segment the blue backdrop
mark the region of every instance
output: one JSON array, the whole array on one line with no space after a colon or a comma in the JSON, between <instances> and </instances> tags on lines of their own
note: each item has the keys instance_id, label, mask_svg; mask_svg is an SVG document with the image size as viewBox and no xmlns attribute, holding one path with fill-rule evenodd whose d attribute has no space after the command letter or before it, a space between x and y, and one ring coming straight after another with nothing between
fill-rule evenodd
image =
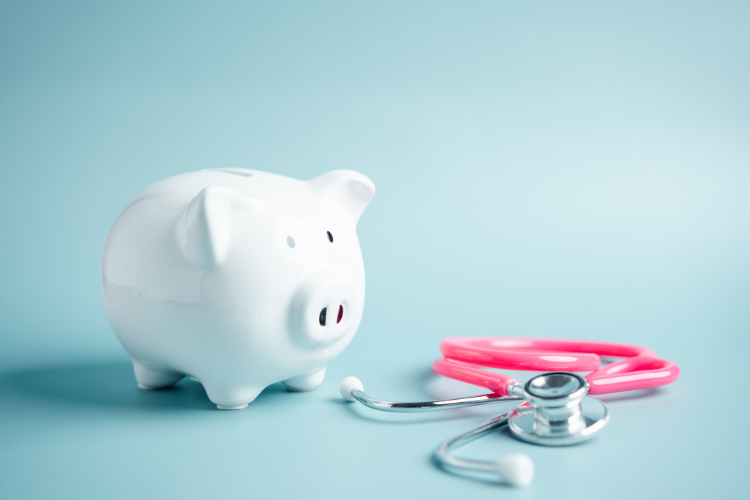
<instances>
[{"instance_id":1,"label":"blue backdrop","mask_svg":"<svg viewBox=\"0 0 750 500\"><path fill-rule=\"evenodd\" d=\"M741 383L750 345L750 12L747 2L347 2L28 2L0 5L0 440L0 498L447 498L451 496L525 498L673 498L745 498L749 435L742 422L750 407ZM378 191L358 226L368 279L365 315L355 342L330 365L326 382L312 393L289 393L273 385L243 412L217 412L197 383L186 381L169 391L139 392L126 356L104 319L97 284L103 239L119 211L135 193L162 178L189 170L243 166L306 179L335 168L356 169L373 179ZM430 458L436 444L500 412L498 407L422 415L385 415L340 402L337 387L343 377L356 374L375 397L409 400L476 394L482 390L435 377L429 367L441 339L455 334L569 337L642 343L681 365L682 378L667 388L606 397L613 418L605 431L589 444L563 449L532 447L501 433L470 445L460 453L488 459L523 450L536 459L537 481L525 491L448 474L435 467Z\"/></svg>"}]
</instances>

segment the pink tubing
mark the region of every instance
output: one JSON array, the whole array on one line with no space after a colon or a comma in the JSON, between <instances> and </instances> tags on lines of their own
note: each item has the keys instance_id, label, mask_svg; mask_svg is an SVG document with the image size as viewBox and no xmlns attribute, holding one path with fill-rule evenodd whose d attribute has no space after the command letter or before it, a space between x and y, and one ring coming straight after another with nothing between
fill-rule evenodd
<instances>
[{"instance_id":1,"label":"pink tubing","mask_svg":"<svg viewBox=\"0 0 750 500\"><path fill-rule=\"evenodd\" d=\"M441 375L489 389L501 396L508 396L508 386L517 381L509 376L484 370L478 366L515 370L580 372L593 371L586 378L590 385L590 394L594 395L648 388L669 384L679 378L680 370L673 362L660 358L650 349L636 345L597 341L517 338L484 338L480 337L466 338L446 338L439 347L445 359L436 359L433 364L433 370ZM600 356L625 358L600 368L601 361Z\"/></svg>"}]
</instances>

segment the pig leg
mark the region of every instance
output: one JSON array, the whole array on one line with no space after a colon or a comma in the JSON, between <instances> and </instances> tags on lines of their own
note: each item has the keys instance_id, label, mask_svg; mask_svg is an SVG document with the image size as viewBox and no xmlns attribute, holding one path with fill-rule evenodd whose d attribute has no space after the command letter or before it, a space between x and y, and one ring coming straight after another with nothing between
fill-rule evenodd
<instances>
[{"instance_id":1,"label":"pig leg","mask_svg":"<svg viewBox=\"0 0 750 500\"><path fill-rule=\"evenodd\" d=\"M144 362L134 359L132 359L136 379L139 388L146 390L164 388L170 386L180 381L185 376L182 373L156 366L150 363Z\"/></svg>"},{"instance_id":2,"label":"pig leg","mask_svg":"<svg viewBox=\"0 0 750 500\"><path fill-rule=\"evenodd\" d=\"M236 410L244 408L258 396L265 387L231 386L227 387L225 383L213 383L210 379L206 380L200 379L210 400L221 410Z\"/></svg>"},{"instance_id":3,"label":"pig leg","mask_svg":"<svg viewBox=\"0 0 750 500\"><path fill-rule=\"evenodd\" d=\"M308 391L314 389L321 384L325 376L326 366L324 366L296 376L283 381L284 384L289 391Z\"/></svg>"}]
</instances>

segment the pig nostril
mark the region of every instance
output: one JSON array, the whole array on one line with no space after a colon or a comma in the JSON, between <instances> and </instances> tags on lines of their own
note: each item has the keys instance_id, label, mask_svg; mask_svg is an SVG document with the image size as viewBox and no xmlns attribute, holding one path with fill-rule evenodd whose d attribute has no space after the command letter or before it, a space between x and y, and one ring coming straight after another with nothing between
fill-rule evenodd
<instances>
[{"instance_id":1,"label":"pig nostril","mask_svg":"<svg viewBox=\"0 0 750 500\"><path fill-rule=\"evenodd\" d=\"M341 304L339 307L337 319L337 324L338 322L339 324L343 317L343 307Z\"/></svg>"},{"instance_id":2,"label":"pig nostril","mask_svg":"<svg viewBox=\"0 0 750 500\"><path fill-rule=\"evenodd\" d=\"M321 326L325 326L326 322L326 320L327 308L323 308L320 313L319 318L319 322Z\"/></svg>"}]
</instances>

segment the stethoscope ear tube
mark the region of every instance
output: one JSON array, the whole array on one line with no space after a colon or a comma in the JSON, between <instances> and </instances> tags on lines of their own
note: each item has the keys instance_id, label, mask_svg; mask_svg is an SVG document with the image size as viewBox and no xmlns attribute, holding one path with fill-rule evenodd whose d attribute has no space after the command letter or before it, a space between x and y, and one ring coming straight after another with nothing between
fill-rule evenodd
<instances>
[{"instance_id":1,"label":"stethoscope ear tube","mask_svg":"<svg viewBox=\"0 0 750 500\"><path fill-rule=\"evenodd\" d=\"M535 470L533 461L528 455L521 453L508 455L496 462L465 459L457 457L449 452L450 451L495 431L507 426L509 418L512 412L508 412L493 419L457 437L442 443L434 453L435 459L440 466L448 470L455 469L476 472L486 472L494 475L510 485L518 487L526 486L532 482Z\"/></svg>"},{"instance_id":2,"label":"stethoscope ear tube","mask_svg":"<svg viewBox=\"0 0 750 500\"><path fill-rule=\"evenodd\" d=\"M458 469L491 473L512 486L526 486L533 480L534 466L532 459L526 454L515 454L509 455L496 462L463 459L452 455L450 451L508 425L508 417L514 412L507 412L474 429L441 444L434 454L435 460L446 469ZM339 388L342 397L349 401L357 401L370 408L390 412L416 412L431 411L523 400L519 397L499 397L495 394L482 395L451 400L401 403L386 401L370 397L365 393L362 382L355 377L347 377L341 383Z\"/></svg>"},{"instance_id":3,"label":"stethoscope ear tube","mask_svg":"<svg viewBox=\"0 0 750 500\"><path fill-rule=\"evenodd\" d=\"M360 380L355 377L347 377L341 383L339 388L342 397L349 401L357 401L368 407L376 410L392 412L413 412L436 411L455 408L524 400L520 397L499 397L496 393L449 400L418 402L393 402L374 398L367 395Z\"/></svg>"}]
</instances>

